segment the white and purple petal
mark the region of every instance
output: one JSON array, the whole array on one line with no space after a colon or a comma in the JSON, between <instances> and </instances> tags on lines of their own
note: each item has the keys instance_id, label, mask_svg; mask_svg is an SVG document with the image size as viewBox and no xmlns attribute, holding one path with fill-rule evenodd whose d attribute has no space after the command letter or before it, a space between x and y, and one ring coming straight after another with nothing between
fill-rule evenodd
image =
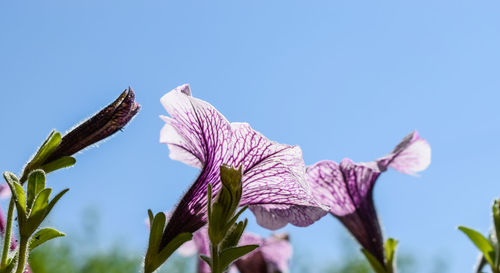
<instances>
[{"instance_id":1,"label":"white and purple petal","mask_svg":"<svg viewBox=\"0 0 500 273\"><path fill-rule=\"evenodd\" d=\"M248 205L262 226L273 229L279 228L289 223L299 226L308 226L326 214L329 209L315 200L305 180L304 164L300 147L280 144L269 140L245 123L230 123L209 103L192 97L188 85L183 85L166 94L160 101L171 117L161 117L166 123L161 132L160 142L169 145L171 158L202 169L199 177L181 200L168 224L163 237L162 246L181 232L194 232L206 223L207 186L211 184L215 195L220 188L219 166L224 164L236 167L243 166L243 194L240 205Z\"/></svg>"},{"instance_id":2,"label":"white and purple petal","mask_svg":"<svg viewBox=\"0 0 500 273\"><path fill-rule=\"evenodd\" d=\"M405 174L414 174L427 168L430 163L431 152L429 144L415 131L404 138L391 153L373 162L355 163L349 159L345 159L339 164L332 161L321 161L307 168L307 178L311 186L314 196L324 204L330 206L330 213L338 218L365 249L369 250L380 262L384 259L382 234L372 197L372 193L375 182L381 173L391 167Z\"/></svg>"},{"instance_id":3,"label":"white and purple petal","mask_svg":"<svg viewBox=\"0 0 500 273\"><path fill-rule=\"evenodd\" d=\"M271 141L245 123L232 123L233 133L233 153L226 163L235 167L243 166L243 193L240 205L249 205L252 212L256 215L257 221L260 225L269 229L278 229L289 223L298 226L307 226L313 223L327 213L328 208L321 205L312 195L309 186L304 177L305 166L302 157L301 149L297 146L292 146L281 144Z\"/></svg>"},{"instance_id":4,"label":"white and purple petal","mask_svg":"<svg viewBox=\"0 0 500 273\"><path fill-rule=\"evenodd\" d=\"M402 173L412 175L416 175L416 173L424 170L431 164L431 150L430 146L426 140L420 137L419 132L415 131L405 137L395 148L391 153L386 156L376 160L377 164L381 171L385 171L387 167L391 167Z\"/></svg>"}]
</instances>

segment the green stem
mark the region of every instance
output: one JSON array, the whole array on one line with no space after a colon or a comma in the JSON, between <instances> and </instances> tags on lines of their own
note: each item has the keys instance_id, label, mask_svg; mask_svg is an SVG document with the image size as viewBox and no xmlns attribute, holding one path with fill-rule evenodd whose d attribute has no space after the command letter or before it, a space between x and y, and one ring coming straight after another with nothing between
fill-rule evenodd
<instances>
[{"instance_id":1,"label":"green stem","mask_svg":"<svg viewBox=\"0 0 500 273\"><path fill-rule=\"evenodd\" d=\"M28 239L24 238L24 236L21 236L19 248L18 259L17 268L16 273L24 273L27 257Z\"/></svg>"},{"instance_id":2,"label":"green stem","mask_svg":"<svg viewBox=\"0 0 500 273\"><path fill-rule=\"evenodd\" d=\"M9 252L11 239L12 224L14 207L14 200L12 196L11 199L9 203L8 211L6 223L6 227L5 232L3 249L2 256L0 264L0 268L5 268L7 264L7 260Z\"/></svg>"},{"instance_id":3,"label":"green stem","mask_svg":"<svg viewBox=\"0 0 500 273\"><path fill-rule=\"evenodd\" d=\"M212 245L211 243L212 269L212 273L223 273L221 268L218 267L220 267L219 262L219 246L217 245Z\"/></svg>"}]
</instances>

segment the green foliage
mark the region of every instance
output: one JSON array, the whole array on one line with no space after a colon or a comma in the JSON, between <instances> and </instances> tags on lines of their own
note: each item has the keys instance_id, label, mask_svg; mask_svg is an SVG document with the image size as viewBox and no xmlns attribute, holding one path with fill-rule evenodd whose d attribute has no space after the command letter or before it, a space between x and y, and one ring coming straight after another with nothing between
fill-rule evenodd
<instances>
[{"instance_id":1,"label":"green foliage","mask_svg":"<svg viewBox=\"0 0 500 273\"><path fill-rule=\"evenodd\" d=\"M230 265L238 259L256 249L259 245L253 245L237 246L247 224L247 218L243 221L237 222L238 218L247 207L244 207L237 212L242 193L242 168L235 169L225 165L220 165L220 175L222 186L218 193L214 203L212 203L212 186L208 185L207 201L208 224L208 235L210 242L210 246L211 258L200 254L200 258L210 266L211 272L216 273L226 272Z\"/></svg>"},{"instance_id":2,"label":"green foliage","mask_svg":"<svg viewBox=\"0 0 500 273\"><path fill-rule=\"evenodd\" d=\"M159 267L172 255L174 251L178 248L184 243L192 239L193 234L189 233L182 233L178 235L164 247L160 248L161 241L166 222L166 215L162 212L158 213L153 219L151 209L148 213L150 221L152 219L150 231L149 244L144 263L144 267L145 273L149 273L155 271Z\"/></svg>"},{"instance_id":3,"label":"green foliage","mask_svg":"<svg viewBox=\"0 0 500 273\"><path fill-rule=\"evenodd\" d=\"M54 240L37 247L31 254L29 258L30 265L34 273L139 273L142 266L142 254L136 250L132 249L125 245L123 240L117 240L117 243L105 248L100 247L99 230L100 232L98 211L94 207L84 210L81 224L78 226L82 229L70 232L71 236L61 240ZM173 255L165 265L156 272L161 273L175 273L194 272L193 268L194 260L180 257Z\"/></svg>"},{"instance_id":4,"label":"green foliage","mask_svg":"<svg viewBox=\"0 0 500 273\"><path fill-rule=\"evenodd\" d=\"M486 263L490 265L491 271L494 273L500 273L500 250L498 247L498 237L500 233L500 200L494 200L492 207L493 224L493 228L490 234L488 239L479 232L469 228L463 226L459 226L458 229L464 233L478 249L480 251L482 256L479 263L476 267L475 272L481 272Z\"/></svg>"}]
</instances>

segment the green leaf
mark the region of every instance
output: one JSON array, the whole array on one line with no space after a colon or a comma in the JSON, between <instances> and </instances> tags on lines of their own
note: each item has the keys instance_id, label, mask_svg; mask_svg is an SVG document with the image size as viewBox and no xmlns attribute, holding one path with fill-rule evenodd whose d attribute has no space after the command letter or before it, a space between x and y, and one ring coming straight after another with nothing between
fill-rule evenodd
<instances>
[{"instance_id":1,"label":"green leaf","mask_svg":"<svg viewBox=\"0 0 500 273\"><path fill-rule=\"evenodd\" d=\"M153 222L154 218L153 211L152 213L151 209L148 209L149 224L150 228Z\"/></svg>"},{"instance_id":2,"label":"green leaf","mask_svg":"<svg viewBox=\"0 0 500 273\"><path fill-rule=\"evenodd\" d=\"M178 235L171 241L161 250L158 256L158 258L159 266L165 262L172 254L175 250L176 250L183 244L188 241L192 239L193 235L191 233L185 232Z\"/></svg>"},{"instance_id":3,"label":"green leaf","mask_svg":"<svg viewBox=\"0 0 500 273\"><path fill-rule=\"evenodd\" d=\"M26 196L22 187L19 183L18 179L13 173L9 172L4 172L3 175L12 193L16 206L18 215L19 223L20 225L24 224L25 221L27 217L26 210Z\"/></svg>"},{"instance_id":4,"label":"green leaf","mask_svg":"<svg viewBox=\"0 0 500 273\"><path fill-rule=\"evenodd\" d=\"M223 229L223 233L226 234L230 228L234 225L239 217L248 207L249 206L244 206L227 222L225 227Z\"/></svg>"},{"instance_id":5,"label":"green leaf","mask_svg":"<svg viewBox=\"0 0 500 273\"><path fill-rule=\"evenodd\" d=\"M45 200L50 194L51 189L49 188L42 190L37 197L34 203L32 211L29 218L29 225L24 231L27 236L31 235L39 226L50 212L55 205L58 201L69 189L65 189L55 196L51 201L46 204Z\"/></svg>"},{"instance_id":6,"label":"green leaf","mask_svg":"<svg viewBox=\"0 0 500 273\"><path fill-rule=\"evenodd\" d=\"M362 252L368 261L372 268L376 273L387 273L384 267L370 252L363 248L364 249L361 249Z\"/></svg>"},{"instance_id":7,"label":"green leaf","mask_svg":"<svg viewBox=\"0 0 500 273\"><path fill-rule=\"evenodd\" d=\"M149 241L148 252L150 251L155 254L159 252L159 248L161 241L166 221L166 215L162 212L158 212L160 213L157 213L153 220L151 224Z\"/></svg>"},{"instance_id":8,"label":"green leaf","mask_svg":"<svg viewBox=\"0 0 500 273\"><path fill-rule=\"evenodd\" d=\"M33 170L35 171L31 172L28 178L27 195L27 209L31 209L32 206L36 196L39 192L45 188L45 181L46 179L45 174L43 170Z\"/></svg>"},{"instance_id":9,"label":"green leaf","mask_svg":"<svg viewBox=\"0 0 500 273\"><path fill-rule=\"evenodd\" d=\"M212 262L210 257L204 255L200 255L200 258L207 263L210 267L211 269L212 265Z\"/></svg>"},{"instance_id":10,"label":"green leaf","mask_svg":"<svg viewBox=\"0 0 500 273\"><path fill-rule=\"evenodd\" d=\"M145 273L149 273L153 272L165 262L172 254L172 253L184 243L192 239L192 233L182 233L178 235L171 241L160 251L158 253L158 248L161 241L161 234L163 232L162 221L163 219L163 226L166 224L160 213L155 216L161 217L159 218L155 217L151 229L150 240L148 249L146 255L145 259L144 268ZM159 235L159 236L154 236L153 233ZM160 233L160 227L162 228ZM162 212L163 217L165 216Z\"/></svg>"},{"instance_id":11,"label":"green leaf","mask_svg":"<svg viewBox=\"0 0 500 273\"><path fill-rule=\"evenodd\" d=\"M12 172L5 171L3 174L4 178L8 184L12 184L19 183L19 180L15 174L11 173Z\"/></svg>"},{"instance_id":12,"label":"green leaf","mask_svg":"<svg viewBox=\"0 0 500 273\"><path fill-rule=\"evenodd\" d=\"M21 234L27 237L31 236L31 235L40 225L45 218L47 214L47 210L49 199L52 189L50 188L46 188L41 191L36 197L31 210L29 214L27 223L26 227L22 226L20 229Z\"/></svg>"},{"instance_id":13,"label":"green leaf","mask_svg":"<svg viewBox=\"0 0 500 273\"><path fill-rule=\"evenodd\" d=\"M44 165L40 167L47 173L49 173L59 169L73 166L76 162L75 158L71 156L66 156L50 162L48 164L44 164Z\"/></svg>"},{"instance_id":14,"label":"green leaf","mask_svg":"<svg viewBox=\"0 0 500 273\"><path fill-rule=\"evenodd\" d=\"M226 269L230 264L238 259L243 256L249 253L259 247L258 245L246 245L244 246L234 247L228 248L224 250L221 251L220 260L220 264L221 268Z\"/></svg>"},{"instance_id":15,"label":"green leaf","mask_svg":"<svg viewBox=\"0 0 500 273\"><path fill-rule=\"evenodd\" d=\"M485 258L492 268L494 268L495 251L493 247L490 243L483 235L476 231L472 229L463 226L459 226L458 229L460 230L469 237L469 238L475 245L483 254Z\"/></svg>"},{"instance_id":16,"label":"green leaf","mask_svg":"<svg viewBox=\"0 0 500 273\"><path fill-rule=\"evenodd\" d=\"M398 242L398 241L392 238L390 238L385 242L384 246L386 258L386 266L388 273L394 273L395 263L395 254Z\"/></svg>"},{"instance_id":17,"label":"green leaf","mask_svg":"<svg viewBox=\"0 0 500 273\"><path fill-rule=\"evenodd\" d=\"M65 189L56 195L49 203L47 207L46 215L49 214L52 209L59 200L65 193L69 191L68 187L67 189Z\"/></svg>"},{"instance_id":18,"label":"green leaf","mask_svg":"<svg viewBox=\"0 0 500 273\"><path fill-rule=\"evenodd\" d=\"M49 202L50 195L52 190L51 188L46 188L39 192L40 193L36 196L29 218L34 217L38 214L44 214L45 211L48 206Z\"/></svg>"},{"instance_id":19,"label":"green leaf","mask_svg":"<svg viewBox=\"0 0 500 273\"><path fill-rule=\"evenodd\" d=\"M222 242L220 248L223 250L227 248L233 247L237 245L247 225L248 221L249 220L245 219L244 220L234 224L228 232L227 235Z\"/></svg>"},{"instance_id":20,"label":"green leaf","mask_svg":"<svg viewBox=\"0 0 500 273\"><path fill-rule=\"evenodd\" d=\"M33 236L29 244L29 250L30 252L38 246L44 243L45 242L58 237L62 237L66 235L65 234L57 230L50 228L43 228L36 232Z\"/></svg>"},{"instance_id":21,"label":"green leaf","mask_svg":"<svg viewBox=\"0 0 500 273\"><path fill-rule=\"evenodd\" d=\"M57 148L61 141L61 135L58 131L53 130L39 149L29 164L34 167L37 167L38 164L43 164L46 158L48 158L53 151Z\"/></svg>"}]
</instances>

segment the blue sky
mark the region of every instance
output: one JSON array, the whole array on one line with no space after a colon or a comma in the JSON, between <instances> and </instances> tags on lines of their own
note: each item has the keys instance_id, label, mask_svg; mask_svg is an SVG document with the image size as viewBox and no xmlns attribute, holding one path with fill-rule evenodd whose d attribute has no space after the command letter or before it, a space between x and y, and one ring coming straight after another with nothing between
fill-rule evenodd
<instances>
[{"instance_id":1,"label":"blue sky","mask_svg":"<svg viewBox=\"0 0 500 273\"><path fill-rule=\"evenodd\" d=\"M157 116L165 113L158 100L164 93L183 83L190 83L194 95L213 104L231 121L246 121L272 140L302 146L306 165L324 159L340 160L346 156L358 161L368 161L386 154L410 131L417 129L433 148L432 165L417 178L390 171L382 175L375 189L375 199L386 235L399 238L401 251L417 253L423 269L437 256L445 258L451 266L449 272L469 272L476 257L476 249L456 228L460 223L487 232L490 222L490 203L500 195L500 179L496 176L499 162L500 116L498 104L500 97L500 2L494 1L289 1L49 1L0 2L0 70L2 106L0 110L0 168L17 172L52 128L65 131L112 100L129 85L135 90L142 110L130 126L95 149L78 154L76 167L50 175L49 183L58 189L70 187L70 191L57 207L49 224L69 232L81 223L82 211L89 206L99 207L103 244L119 239L142 251L145 247L147 232L143 222L148 208L158 211L172 208L196 176L197 170L169 159L167 147L158 143L162 122ZM309 228L286 227L300 253L310 253L313 261L328 261L339 257L342 247L339 234L345 231L332 217L326 217ZM249 214L250 230L267 233L255 225L253 216Z\"/></svg>"}]
</instances>

